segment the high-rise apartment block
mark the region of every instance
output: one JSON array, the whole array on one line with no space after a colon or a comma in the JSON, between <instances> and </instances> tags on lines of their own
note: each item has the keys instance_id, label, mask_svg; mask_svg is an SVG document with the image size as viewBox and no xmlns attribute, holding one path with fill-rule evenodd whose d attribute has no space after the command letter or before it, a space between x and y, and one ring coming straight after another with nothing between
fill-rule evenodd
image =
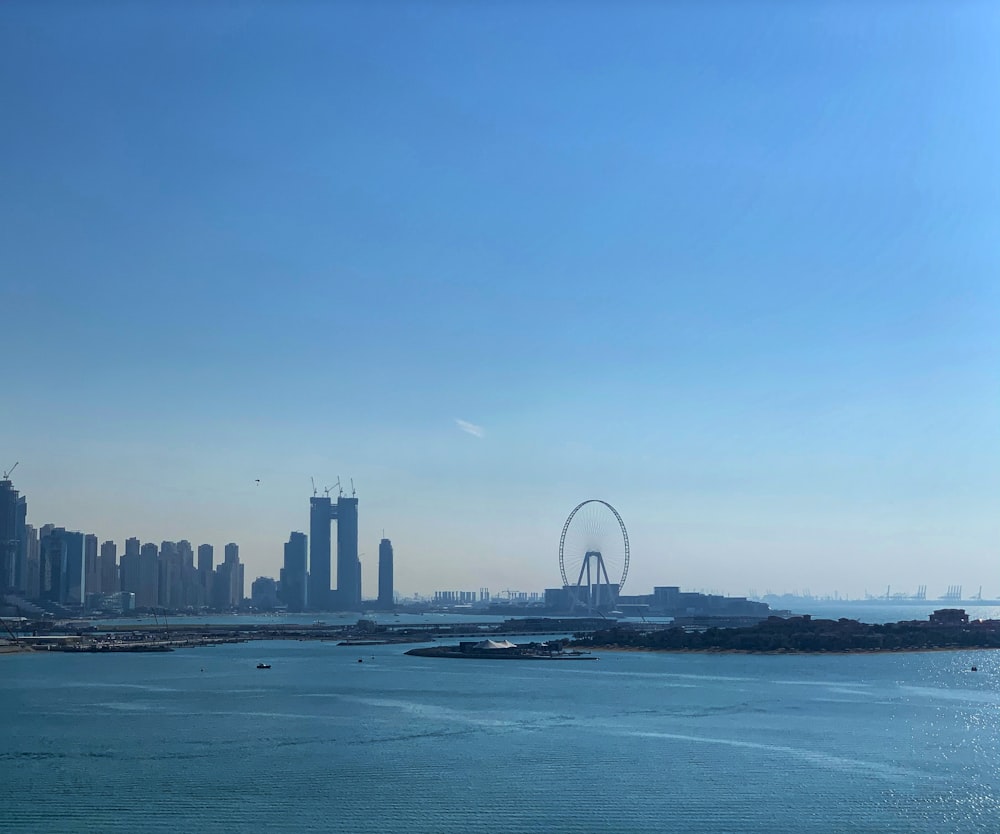
<instances>
[{"instance_id":1,"label":"high-rise apartment block","mask_svg":"<svg viewBox=\"0 0 1000 834\"><path fill-rule=\"evenodd\" d=\"M26 498L13 488L12 480L5 478L0 481L0 594L9 591L23 591L25 582L27 568L26 561L27 557L25 532L27 505Z\"/></svg>"},{"instance_id":2,"label":"high-rise apartment block","mask_svg":"<svg viewBox=\"0 0 1000 834\"><path fill-rule=\"evenodd\" d=\"M98 538L95 534L86 534L84 538L84 559L86 580L85 583L88 594L101 592L101 581L99 565Z\"/></svg>"},{"instance_id":3,"label":"high-rise apartment block","mask_svg":"<svg viewBox=\"0 0 1000 834\"><path fill-rule=\"evenodd\" d=\"M346 610L361 610L361 569L358 551L358 499L354 497L339 496L337 503L336 517L337 523L337 607Z\"/></svg>"},{"instance_id":4,"label":"high-rise apartment block","mask_svg":"<svg viewBox=\"0 0 1000 834\"><path fill-rule=\"evenodd\" d=\"M211 605L213 601L214 563L214 547L209 544L200 544L197 549L197 576L200 587L200 596L203 605Z\"/></svg>"},{"instance_id":5,"label":"high-rise apartment block","mask_svg":"<svg viewBox=\"0 0 1000 834\"><path fill-rule=\"evenodd\" d=\"M40 543L40 597L51 602L70 607L83 606L86 592L85 551L84 534L46 525L45 532Z\"/></svg>"},{"instance_id":6,"label":"high-rise apartment block","mask_svg":"<svg viewBox=\"0 0 1000 834\"><path fill-rule=\"evenodd\" d=\"M277 584L273 578L269 577L259 577L251 584L251 603L254 608L267 611L272 610L276 607L278 602L277 591Z\"/></svg>"},{"instance_id":7,"label":"high-rise apartment block","mask_svg":"<svg viewBox=\"0 0 1000 834\"><path fill-rule=\"evenodd\" d=\"M40 595L40 551L39 532L35 527L29 524L25 524L25 566L25 579L23 585L20 589L27 599L38 599Z\"/></svg>"},{"instance_id":8,"label":"high-rise apartment block","mask_svg":"<svg viewBox=\"0 0 1000 834\"><path fill-rule=\"evenodd\" d=\"M239 561L239 549L237 544L231 542L224 547L224 562L217 567L213 581L213 606L220 609L228 609L239 606L242 602L244 597L244 567Z\"/></svg>"},{"instance_id":9,"label":"high-rise apartment block","mask_svg":"<svg viewBox=\"0 0 1000 834\"><path fill-rule=\"evenodd\" d=\"M119 561L117 545L112 539L99 543L98 537L49 524L37 528L27 523L27 503L6 473L0 481L0 601L7 595L24 598L61 617L74 613L58 610L92 607L149 610L197 610L207 606L227 610L243 605L246 591L245 568L239 557L239 545L231 542L225 545L223 562L215 568L213 545L203 544L196 548L187 540L142 543L138 537L127 538ZM274 581L263 578L257 587L256 600L284 601L293 611L305 610L309 600L308 540L303 533L293 533L285 549L282 594ZM343 563L337 571L350 574L344 581L348 599L360 599L360 574L357 556L357 500L340 498L345 523L339 528L338 551ZM320 530L325 522L326 588L325 603L329 602L331 523L338 515L328 496L322 502L315 519ZM16 599L10 605L22 605Z\"/></svg>"},{"instance_id":10,"label":"high-rise apartment block","mask_svg":"<svg viewBox=\"0 0 1000 834\"><path fill-rule=\"evenodd\" d=\"M141 605L140 598L140 574L139 565L140 557L138 539L129 539L126 543L126 550L120 560L119 573L119 587L122 592L134 594L137 608ZM131 542L135 543L134 547L130 547Z\"/></svg>"},{"instance_id":11,"label":"high-rise apartment block","mask_svg":"<svg viewBox=\"0 0 1000 834\"><path fill-rule=\"evenodd\" d=\"M291 532L288 542L284 546L284 560L280 575L281 598L290 612L300 612L306 609L308 605L307 539L306 535L300 532Z\"/></svg>"},{"instance_id":12,"label":"high-rise apartment block","mask_svg":"<svg viewBox=\"0 0 1000 834\"><path fill-rule=\"evenodd\" d=\"M393 562L394 556L391 541L384 537L379 544L378 574L378 605L381 610L391 610L394 606L394 566Z\"/></svg>"},{"instance_id":13,"label":"high-rise apartment block","mask_svg":"<svg viewBox=\"0 0 1000 834\"><path fill-rule=\"evenodd\" d=\"M210 573L214 570L214 549L212 545L208 544L200 544L197 549L197 568L199 572Z\"/></svg>"},{"instance_id":14,"label":"high-rise apartment block","mask_svg":"<svg viewBox=\"0 0 1000 834\"><path fill-rule=\"evenodd\" d=\"M137 608L157 608L159 604L159 552L157 546L152 543L146 543L141 546L138 559L138 588L135 601Z\"/></svg>"},{"instance_id":15,"label":"high-rise apartment block","mask_svg":"<svg viewBox=\"0 0 1000 834\"><path fill-rule=\"evenodd\" d=\"M117 546L114 541L107 540L101 544L99 561L100 583L101 592L107 594L115 593L120 590L119 585L117 558Z\"/></svg>"},{"instance_id":16,"label":"high-rise apartment block","mask_svg":"<svg viewBox=\"0 0 1000 834\"><path fill-rule=\"evenodd\" d=\"M326 496L313 496L310 500L309 559L308 572L309 580L308 595L309 607L313 610L327 610L330 606L331 576L331 523L334 513L330 498Z\"/></svg>"}]
</instances>

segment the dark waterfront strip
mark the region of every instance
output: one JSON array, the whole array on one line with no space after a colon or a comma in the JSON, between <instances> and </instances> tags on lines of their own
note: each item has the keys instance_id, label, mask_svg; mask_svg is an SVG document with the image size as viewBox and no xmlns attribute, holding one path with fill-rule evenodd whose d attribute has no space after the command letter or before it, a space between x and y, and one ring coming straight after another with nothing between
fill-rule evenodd
<instances>
[{"instance_id":1,"label":"dark waterfront strip","mask_svg":"<svg viewBox=\"0 0 1000 834\"><path fill-rule=\"evenodd\" d=\"M363 619L352 625L227 624L223 625L191 624L187 623L108 626L98 627L67 621L61 623L39 622L22 629L15 642L10 640L9 650L28 650L99 653L112 652L162 652L180 648L188 648L258 640L292 640L328 642L346 646L367 646L379 644L416 644L442 639L499 637L506 636L578 633L585 630L581 625L592 625L592 621L551 618L510 619L502 623L479 623L385 626ZM0 642L0 651L6 647Z\"/></svg>"},{"instance_id":2,"label":"dark waterfront strip","mask_svg":"<svg viewBox=\"0 0 1000 834\"><path fill-rule=\"evenodd\" d=\"M735 627L725 621L692 625L597 622L593 620L541 619L508 620L504 623L385 627L363 619L351 626L264 624L214 625L194 624L86 627L71 622L36 624L37 628L23 631L12 641L0 641L0 654L23 650L102 653L107 652L154 652L255 640L311 640L353 646L426 643L444 639L474 638L457 645L434 646L407 652L418 656L505 659L573 659L581 649L603 649L693 652L788 653L837 653L1000 648L1000 621L972 621L962 609L940 609L925 620L870 625L849 619L815 619L807 615L789 618L771 617L750 627ZM479 651L479 642L488 637L532 635L562 635L574 633L574 640Z\"/></svg>"},{"instance_id":3,"label":"dark waterfront strip","mask_svg":"<svg viewBox=\"0 0 1000 834\"><path fill-rule=\"evenodd\" d=\"M970 621L962 609L943 609L931 615L928 621L906 621L882 624L867 624L847 619L814 619L808 615L789 618L771 617L754 626L738 628L646 628L631 626L616 626L577 636L572 645L579 648L631 649L681 652L685 651L759 653L837 653L1000 648L1000 621Z\"/></svg>"}]
</instances>

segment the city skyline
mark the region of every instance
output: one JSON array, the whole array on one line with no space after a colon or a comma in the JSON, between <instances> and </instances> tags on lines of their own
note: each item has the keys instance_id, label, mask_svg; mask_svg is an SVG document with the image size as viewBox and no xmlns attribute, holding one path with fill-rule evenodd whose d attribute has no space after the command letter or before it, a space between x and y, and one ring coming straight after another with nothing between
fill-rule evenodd
<instances>
[{"instance_id":1,"label":"city skyline","mask_svg":"<svg viewBox=\"0 0 1000 834\"><path fill-rule=\"evenodd\" d=\"M341 559L338 536L329 535L329 550L324 551L328 572L320 571L318 581L313 574L311 537L293 529L275 558L254 559L244 581L248 599L250 583L257 579L281 580L291 552L300 572L307 569L301 582L308 580L310 590L307 598L325 583L333 586L328 605L317 605L313 599L300 610L348 610L359 607L359 600L384 606L385 599L380 590L383 584L383 553L387 556L387 577L397 596L432 599L442 593L479 594L485 590L498 600L511 592L539 595L542 590L561 586L557 564L553 561L554 575L533 584L531 579L516 579L499 586L481 581L489 572L476 573L477 563L470 562L465 573L444 577L438 583L400 587L394 580L395 569L392 542L383 535L373 558L358 559L359 543L350 541ZM829 586L814 587L807 583L772 585L758 582L741 589L721 585L716 581L695 581L681 584L688 590L734 596L790 595L823 598L883 598L889 596L938 599L959 598L955 588L965 590L964 598L973 598L980 593L986 599L1000 598L1000 578L993 585L979 577L966 577L967 582L955 581L956 571L946 567L939 574L950 578L928 584L922 577L894 577L884 582L837 583ZM193 544L187 538L167 539L133 536L123 539L108 538L87 529L51 523L33 524L29 516L27 525L36 532L57 528L79 537L82 556L85 541L93 552L94 564L85 563L84 570L103 576L106 570L104 554L116 555L118 542L124 543L123 556L147 547L157 556L164 545L188 547L191 563L197 555L197 568L212 570L214 543ZM343 571L344 558L360 561L362 590L356 595L338 595L337 570ZM634 564L623 594L645 593L649 588L672 583L672 574L650 577L650 570L637 570ZM330 527L337 522L337 503L327 496L322 517ZM354 518L358 517L358 498L340 495L352 504ZM420 564L410 564L408 575L421 575ZM230 548L240 549L233 541L224 546L227 556ZM314 494L310 502L311 512L318 505ZM20 492L22 512L28 496ZM324 497L319 497L319 505L323 507Z\"/></svg>"},{"instance_id":2,"label":"city skyline","mask_svg":"<svg viewBox=\"0 0 1000 834\"><path fill-rule=\"evenodd\" d=\"M322 487L353 475L362 504L357 528L364 589L376 589L380 530L394 541L397 588L542 588L557 584L558 529L576 502L598 496L618 506L632 535L634 563L627 591L664 583L736 593L810 588L858 594L887 586L1000 585L1000 404L994 390L1000 359L1000 250L991 221L1000 210L999 10L986 4L844 4L777 7L755 2L727 5L457 5L305 4L294 11L253 2L232 16L211 5L60 6L8 3L0 70L10 79L0 231L0 310L11 359L4 368L0 469L22 461L15 475L32 519L113 539L239 541L249 574L276 576L289 531L308 531L309 477Z\"/></svg>"}]
</instances>

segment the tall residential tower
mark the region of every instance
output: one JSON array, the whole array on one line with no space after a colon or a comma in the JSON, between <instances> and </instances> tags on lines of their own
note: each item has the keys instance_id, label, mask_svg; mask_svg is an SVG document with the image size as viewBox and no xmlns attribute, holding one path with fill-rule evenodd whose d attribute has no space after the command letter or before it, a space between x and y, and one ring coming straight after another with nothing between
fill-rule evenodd
<instances>
[{"instance_id":1,"label":"tall residential tower","mask_svg":"<svg viewBox=\"0 0 1000 834\"><path fill-rule=\"evenodd\" d=\"M330 498L326 496L313 496L310 500L310 527L308 539L309 549L309 559L308 572L309 578L308 597L309 607L313 610L327 610L330 606L331 576L331 520L335 517Z\"/></svg>"},{"instance_id":2,"label":"tall residential tower","mask_svg":"<svg viewBox=\"0 0 1000 834\"><path fill-rule=\"evenodd\" d=\"M361 570L358 551L358 499L354 497L339 496L336 510L337 528L337 593L338 609L356 611L361 609Z\"/></svg>"},{"instance_id":3,"label":"tall residential tower","mask_svg":"<svg viewBox=\"0 0 1000 834\"><path fill-rule=\"evenodd\" d=\"M394 580L393 549L390 539L382 538L379 547L378 572L378 607L383 610L391 610L394 605Z\"/></svg>"},{"instance_id":4,"label":"tall residential tower","mask_svg":"<svg viewBox=\"0 0 1000 834\"><path fill-rule=\"evenodd\" d=\"M300 612L306 609L308 603L307 586L308 579L307 564L307 536L300 532L292 532L288 541L284 546L284 562L280 573L281 589L281 597L290 612Z\"/></svg>"},{"instance_id":5,"label":"tall residential tower","mask_svg":"<svg viewBox=\"0 0 1000 834\"><path fill-rule=\"evenodd\" d=\"M26 499L15 490L9 478L4 478L0 483L0 593L11 590L23 590L25 585L26 559L26 538L25 534L26 516Z\"/></svg>"}]
</instances>

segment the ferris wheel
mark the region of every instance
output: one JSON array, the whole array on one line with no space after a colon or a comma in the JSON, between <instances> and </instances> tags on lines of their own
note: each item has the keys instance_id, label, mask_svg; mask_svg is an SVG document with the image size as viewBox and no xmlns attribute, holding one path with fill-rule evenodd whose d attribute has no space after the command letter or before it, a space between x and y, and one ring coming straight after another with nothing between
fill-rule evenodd
<instances>
[{"instance_id":1,"label":"ferris wheel","mask_svg":"<svg viewBox=\"0 0 1000 834\"><path fill-rule=\"evenodd\" d=\"M563 527L559 545L559 565L564 587L572 589L574 604L582 604L592 609L613 606L626 580L629 566L629 542L627 530L621 516L611 504L599 499L589 499L580 503L572 510Z\"/></svg>"}]
</instances>

